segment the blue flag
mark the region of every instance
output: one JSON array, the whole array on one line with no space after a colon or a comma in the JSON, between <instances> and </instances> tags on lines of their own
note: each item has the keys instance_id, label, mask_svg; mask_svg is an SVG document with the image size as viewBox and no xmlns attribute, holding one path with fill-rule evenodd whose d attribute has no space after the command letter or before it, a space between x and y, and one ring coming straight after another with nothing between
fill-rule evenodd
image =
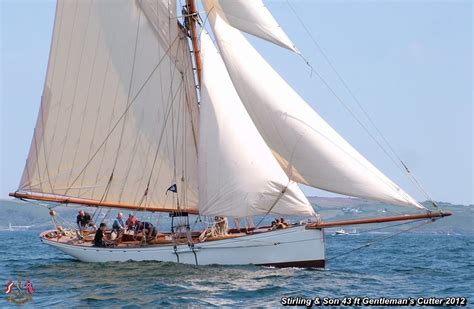
<instances>
[{"instance_id":1,"label":"blue flag","mask_svg":"<svg viewBox=\"0 0 474 309\"><path fill-rule=\"evenodd\" d=\"M168 191L175 192L173 193L177 193L177 186L178 185L174 184L168 188L166 192L166 195Z\"/></svg>"}]
</instances>

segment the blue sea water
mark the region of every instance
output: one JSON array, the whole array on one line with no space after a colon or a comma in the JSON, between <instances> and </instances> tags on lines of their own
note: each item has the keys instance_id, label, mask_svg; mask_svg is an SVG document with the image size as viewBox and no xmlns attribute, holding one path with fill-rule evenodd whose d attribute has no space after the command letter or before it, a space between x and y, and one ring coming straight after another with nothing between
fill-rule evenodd
<instances>
[{"instance_id":1,"label":"blue sea water","mask_svg":"<svg viewBox=\"0 0 474 309\"><path fill-rule=\"evenodd\" d=\"M79 307L102 307L129 308L175 306L252 306L280 306L280 300L282 296L319 297L342 297L346 296L373 297L448 297L455 296L468 298L468 308L474 300L473 287L474 280L473 235L459 235L403 234L335 259L330 258L342 254L369 242L380 240L387 236L379 234L365 234L345 236L327 236L326 240L328 261L326 270L318 270L291 268L281 269L253 266L193 266L170 263L148 262L137 262L94 264L79 262L40 242L37 231L9 232L4 230L0 235L0 284L5 286L8 280L30 279L36 290L31 302L25 304L26 308L50 307L64 308ZM5 293L1 291L0 308L18 306L7 302Z\"/></svg>"}]
</instances>

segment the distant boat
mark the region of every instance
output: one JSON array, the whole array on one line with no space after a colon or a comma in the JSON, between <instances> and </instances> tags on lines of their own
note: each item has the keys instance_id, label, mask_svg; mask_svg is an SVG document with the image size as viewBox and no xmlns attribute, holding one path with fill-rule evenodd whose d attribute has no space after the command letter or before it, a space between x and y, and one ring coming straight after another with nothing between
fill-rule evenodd
<instances>
[{"instance_id":1,"label":"distant boat","mask_svg":"<svg viewBox=\"0 0 474 309\"><path fill-rule=\"evenodd\" d=\"M344 229L338 229L340 230L336 230L334 235L360 235L355 228L354 230L353 228L352 232L345 231Z\"/></svg>"},{"instance_id":2,"label":"distant boat","mask_svg":"<svg viewBox=\"0 0 474 309\"><path fill-rule=\"evenodd\" d=\"M350 233L349 233L343 229L340 229L335 231L335 235L350 235Z\"/></svg>"},{"instance_id":3,"label":"distant boat","mask_svg":"<svg viewBox=\"0 0 474 309\"><path fill-rule=\"evenodd\" d=\"M30 228L34 226L30 225L32 226L28 226L12 225L10 222L9 225L8 230L11 231L18 231L30 229Z\"/></svg>"}]
</instances>

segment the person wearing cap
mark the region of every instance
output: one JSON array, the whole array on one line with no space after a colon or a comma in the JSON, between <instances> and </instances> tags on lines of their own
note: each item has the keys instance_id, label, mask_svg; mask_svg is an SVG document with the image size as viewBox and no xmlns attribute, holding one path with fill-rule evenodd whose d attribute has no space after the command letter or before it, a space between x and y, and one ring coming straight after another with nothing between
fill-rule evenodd
<instances>
[{"instance_id":1,"label":"person wearing cap","mask_svg":"<svg viewBox=\"0 0 474 309\"><path fill-rule=\"evenodd\" d=\"M77 225L79 230L79 233L82 234L82 232L88 227L92 227L96 232L96 226L92 220L92 218L90 214L81 209L82 210L79 210L76 220Z\"/></svg>"}]
</instances>

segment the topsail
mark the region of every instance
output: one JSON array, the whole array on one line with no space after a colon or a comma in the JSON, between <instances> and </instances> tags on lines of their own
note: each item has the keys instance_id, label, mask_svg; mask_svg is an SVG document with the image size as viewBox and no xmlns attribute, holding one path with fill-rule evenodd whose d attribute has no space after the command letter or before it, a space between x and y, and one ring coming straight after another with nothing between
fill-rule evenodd
<instances>
[{"instance_id":1,"label":"topsail","mask_svg":"<svg viewBox=\"0 0 474 309\"><path fill-rule=\"evenodd\" d=\"M176 2L169 0L152 1L108 0L90 0L76 1L58 0L52 44L42 102L30 151L19 189L35 196L62 196L112 205L128 205L132 208L176 208L174 196L165 194L170 185L176 184L182 208L197 209L198 194L197 185L197 164L198 122L197 103L190 55L186 38L176 22Z\"/></svg>"},{"instance_id":2,"label":"topsail","mask_svg":"<svg viewBox=\"0 0 474 309\"><path fill-rule=\"evenodd\" d=\"M203 0L203 3L209 12L218 13L221 17L225 19L227 23L240 30L256 36L280 46L296 52L296 48L293 43L288 37L265 6L262 0Z\"/></svg>"}]
</instances>

